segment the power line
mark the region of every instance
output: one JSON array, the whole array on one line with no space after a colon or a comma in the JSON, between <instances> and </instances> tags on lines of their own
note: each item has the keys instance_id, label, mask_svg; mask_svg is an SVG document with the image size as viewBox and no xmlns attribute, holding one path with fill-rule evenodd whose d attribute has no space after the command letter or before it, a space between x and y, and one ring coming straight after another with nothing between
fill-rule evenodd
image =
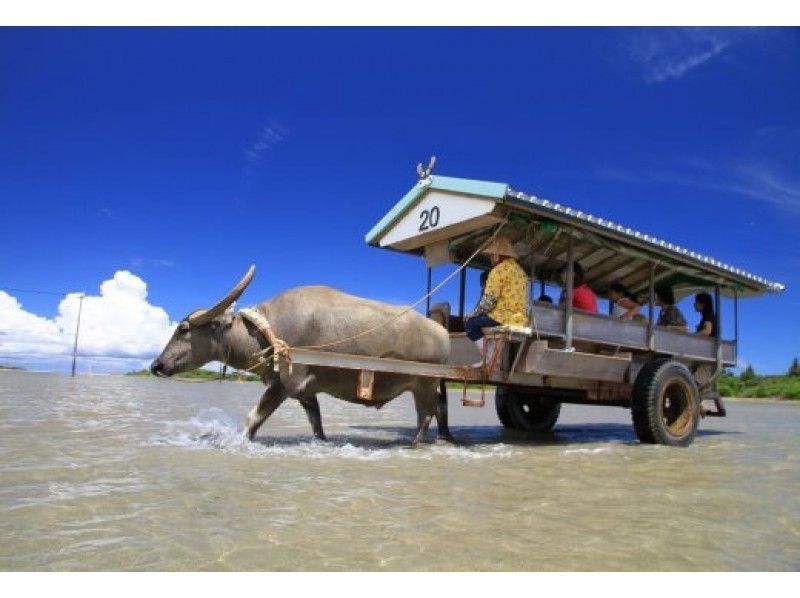
<instances>
[{"instance_id":1,"label":"power line","mask_svg":"<svg viewBox=\"0 0 800 598\"><path fill-rule=\"evenodd\" d=\"M55 352L43 353L28 352L0 353L0 359L37 360L45 360L51 358L68 358L72 356L72 352L66 351L61 352ZM148 362L153 360L158 353L145 357L139 356L129 356L109 354L87 354L79 353L79 357L86 360L110 360L133 361L144 361Z\"/></svg>"},{"instance_id":2,"label":"power line","mask_svg":"<svg viewBox=\"0 0 800 598\"><path fill-rule=\"evenodd\" d=\"M78 293L78 291L69 291L59 292L39 290L23 289L14 288L8 287L0 287L0 290L9 292L20 293L40 294L45 295L63 296L72 293Z\"/></svg>"}]
</instances>

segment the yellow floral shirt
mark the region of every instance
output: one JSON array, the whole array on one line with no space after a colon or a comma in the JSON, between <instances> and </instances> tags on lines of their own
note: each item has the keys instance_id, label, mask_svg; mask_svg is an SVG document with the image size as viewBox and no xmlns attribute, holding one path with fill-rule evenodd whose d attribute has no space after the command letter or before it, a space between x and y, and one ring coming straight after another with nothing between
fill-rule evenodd
<instances>
[{"instance_id":1,"label":"yellow floral shirt","mask_svg":"<svg viewBox=\"0 0 800 598\"><path fill-rule=\"evenodd\" d=\"M527 310L528 300L528 277L517 261L511 258L506 258L497 265L490 271L485 288L484 293L493 296L497 301L495 307L488 312L488 316L504 325L517 326L528 326Z\"/></svg>"}]
</instances>

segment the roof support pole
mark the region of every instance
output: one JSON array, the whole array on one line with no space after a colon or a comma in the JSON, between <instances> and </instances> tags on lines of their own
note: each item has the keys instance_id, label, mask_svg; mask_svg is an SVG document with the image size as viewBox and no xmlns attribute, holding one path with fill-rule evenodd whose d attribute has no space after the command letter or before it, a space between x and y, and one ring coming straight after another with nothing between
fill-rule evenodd
<instances>
[{"instance_id":1,"label":"roof support pole","mask_svg":"<svg viewBox=\"0 0 800 598\"><path fill-rule=\"evenodd\" d=\"M536 298L535 294L536 290L536 266L533 262L533 250L531 247L531 275L528 281L528 316L530 320L531 306Z\"/></svg>"},{"instance_id":2,"label":"roof support pole","mask_svg":"<svg viewBox=\"0 0 800 598\"><path fill-rule=\"evenodd\" d=\"M427 286L426 309L426 317L430 317L430 308L431 300L430 296L432 287L432 278L431 269L429 266L427 269Z\"/></svg>"},{"instance_id":3,"label":"roof support pole","mask_svg":"<svg viewBox=\"0 0 800 598\"><path fill-rule=\"evenodd\" d=\"M574 277L574 242L572 234L570 234L568 244L567 258L566 287L565 324L565 330L566 350L572 350L573 344L573 313Z\"/></svg>"},{"instance_id":4,"label":"roof support pole","mask_svg":"<svg viewBox=\"0 0 800 598\"><path fill-rule=\"evenodd\" d=\"M529 269L530 275L529 280L527 316L530 323L532 305L535 298L535 288L536 268L535 259L536 255L534 238L530 238L530 248Z\"/></svg>"},{"instance_id":5,"label":"roof support pole","mask_svg":"<svg viewBox=\"0 0 800 598\"><path fill-rule=\"evenodd\" d=\"M734 288L734 359L738 361L738 350L739 332L738 309L738 289Z\"/></svg>"},{"instance_id":6,"label":"roof support pole","mask_svg":"<svg viewBox=\"0 0 800 598\"><path fill-rule=\"evenodd\" d=\"M654 336L655 328L655 320L654 316L655 308L655 262L649 262L649 274L648 297L649 306L648 321L648 338L647 343L649 351L655 351L655 346Z\"/></svg>"},{"instance_id":7,"label":"roof support pole","mask_svg":"<svg viewBox=\"0 0 800 598\"><path fill-rule=\"evenodd\" d=\"M722 349L721 340L722 336L721 329L721 293L720 286L718 283L715 287L715 321L716 337L715 341L716 357L716 368L719 373L722 369Z\"/></svg>"},{"instance_id":8,"label":"roof support pole","mask_svg":"<svg viewBox=\"0 0 800 598\"><path fill-rule=\"evenodd\" d=\"M463 321L465 306L465 298L466 276L466 267L460 271L459 288L459 316Z\"/></svg>"}]
</instances>

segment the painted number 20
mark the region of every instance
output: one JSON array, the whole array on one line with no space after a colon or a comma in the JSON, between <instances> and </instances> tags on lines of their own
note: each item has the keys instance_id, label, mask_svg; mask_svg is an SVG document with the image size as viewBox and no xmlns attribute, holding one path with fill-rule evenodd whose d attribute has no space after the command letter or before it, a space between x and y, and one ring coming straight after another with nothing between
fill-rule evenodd
<instances>
[{"instance_id":1,"label":"painted number 20","mask_svg":"<svg viewBox=\"0 0 800 598\"><path fill-rule=\"evenodd\" d=\"M419 231L425 231L435 227L438 225L440 216L440 211L437 205L428 210L423 210L420 214L420 218L422 221L419 228Z\"/></svg>"}]
</instances>

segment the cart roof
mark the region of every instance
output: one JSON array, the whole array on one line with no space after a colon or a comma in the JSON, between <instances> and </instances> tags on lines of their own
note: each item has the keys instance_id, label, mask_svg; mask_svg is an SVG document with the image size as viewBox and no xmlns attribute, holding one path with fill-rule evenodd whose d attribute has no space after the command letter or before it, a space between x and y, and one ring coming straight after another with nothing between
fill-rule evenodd
<instances>
[{"instance_id":1,"label":"cart roof","mask_svg":"<svg viewBox=\"0 0 800 598\"><path fill-rule=\"evenodd\" d=\"M418 182L366 235L366 242L371 245L429 257L444 248L446 258L437 262L461 262L490 234L495 224L506 221L506 231L521 251L521 262L536 279L552 280L555 272L565 261L569 236L573 238L576 258L587 271L587 280L602 296L610 282L621 281L633 292L647 290L650 262L657 263L657 284L671 284L677 295L682 296L695 289L719 284L726 295L755 296L784 290L785 286L715 259L596 216L545 199L515 191L504 183L446 177L433 175ZM476 266L486 266L485 262L477 262Z\"/></svg>"}]
</instances>

